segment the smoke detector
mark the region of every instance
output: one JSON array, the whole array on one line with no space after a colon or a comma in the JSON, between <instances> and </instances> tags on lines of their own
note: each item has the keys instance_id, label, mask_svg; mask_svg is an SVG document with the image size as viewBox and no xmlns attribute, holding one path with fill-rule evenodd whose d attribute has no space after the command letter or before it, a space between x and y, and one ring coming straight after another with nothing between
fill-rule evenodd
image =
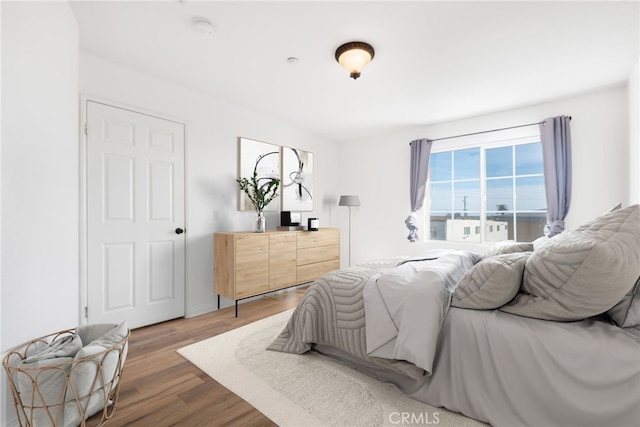
<instances>
[{"instance_id":1,"label":"smoke detector","mask_svg":"<svg viewBox=\"0 0 640 427\"><path fill-rule=\"evenodd\" d=\"M207 20L202 18L198 18L193 21L193 26L196 32L206 35L210 36L214 34L216 29L214 25Z\"/></svg>"}]
</instances>

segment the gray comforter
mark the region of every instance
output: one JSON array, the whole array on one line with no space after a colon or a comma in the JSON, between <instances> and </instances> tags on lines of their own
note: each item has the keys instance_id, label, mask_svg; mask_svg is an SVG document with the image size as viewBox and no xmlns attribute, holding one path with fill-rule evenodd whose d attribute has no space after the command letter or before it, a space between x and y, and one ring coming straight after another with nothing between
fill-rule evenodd
<instances>
[{"instance_id":1,"label":"gray comforter","mask_svg":"<svg viewBox=\"0 0 640 427\"><path fill-rule=\"evenodd\" d=\"M359 358L414 378L419 378L425 374L431 374L440 329L450 305L451 293L462 276L479 259L472 252L457 250L433 250L421 256L395 262L372 263L334 272L317 279L305 294L285 328L268 349L272 350L300 354L310 350L313 344L333 346Z\"/></svg>"},{"instance_id":2,"label":"gray comforter","mask_svg":"<svg viewBox=\"0 0 640 427\"><path fill-rule=\"evenodd\" d=\"M284 329L268 348L270 350L299 354L309 351L313 345L326 345L337 348L354 357L415 379L422 378L424 370L406 361L370 357L367 353L366 345L364 304L362 296L364 287L370 279L394 267L402 258L394 260L375 262L333 272L318 279L309 287Z\"/></svg>"}]
</instances>

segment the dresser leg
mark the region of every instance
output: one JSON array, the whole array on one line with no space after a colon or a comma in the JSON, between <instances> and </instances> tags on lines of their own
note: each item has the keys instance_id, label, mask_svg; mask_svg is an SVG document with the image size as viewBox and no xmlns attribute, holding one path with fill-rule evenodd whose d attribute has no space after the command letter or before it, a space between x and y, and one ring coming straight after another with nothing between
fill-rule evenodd
<instances>
[{"instance_id":1,"label":"dresser leg","mask_svg":"<svg viewBox=\"0 0 640 427\"><path fill-rule=\"evenodd\" d=\"M235 316L237 319L238 315L238 302L236 299L235 304Z\"/></svg>"},{"instance_id":2,"label":"dresser leg","mask_svg":"<svg viewBox=\"0 0 640 427\"><path fill-rule=\"evenodd\" d=\"M217 295L217 307L219 311L220 308L220 295Z\"/></svg>"}]
</instances>

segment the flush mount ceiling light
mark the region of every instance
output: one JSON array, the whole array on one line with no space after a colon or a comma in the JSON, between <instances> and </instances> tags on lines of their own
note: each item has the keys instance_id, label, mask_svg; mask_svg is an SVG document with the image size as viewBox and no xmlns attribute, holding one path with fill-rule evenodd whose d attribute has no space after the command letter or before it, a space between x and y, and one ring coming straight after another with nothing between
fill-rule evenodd
<instances>
[{"instance_id":1,"label":"flush mount ceiling light","mask_svg":"<svg viewBox=\"0 0 640 427\"><path fill-rule=\"evenodd\" d=\"M360 77L362 69L374 58L374 50L372 46L364 42L355 41L346 43L337 48L335 55L336 60L346 69L350 72L350 77L354 79Z\"/></svg>"}]
</instances>

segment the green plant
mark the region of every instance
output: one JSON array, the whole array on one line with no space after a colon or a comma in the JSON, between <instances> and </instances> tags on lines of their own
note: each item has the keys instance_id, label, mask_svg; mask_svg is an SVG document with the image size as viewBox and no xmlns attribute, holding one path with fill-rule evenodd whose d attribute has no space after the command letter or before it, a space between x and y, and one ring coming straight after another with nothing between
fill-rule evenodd
<instances>
[{"instance_id":1,"label":"green plant","mask_svg":"<svg viewBox=\"0 0 640 427\"><path fill-rule=\"evenodd\" d=\"M240 189L245 193L253 204L257 212L262 212L267 205L278 196L278 190L280 182L280 179L275 177L266 177L258 178L257 171L255 167L251 178L246 178L244 177L236 179Z\"/></svg>"}]
</instances>

